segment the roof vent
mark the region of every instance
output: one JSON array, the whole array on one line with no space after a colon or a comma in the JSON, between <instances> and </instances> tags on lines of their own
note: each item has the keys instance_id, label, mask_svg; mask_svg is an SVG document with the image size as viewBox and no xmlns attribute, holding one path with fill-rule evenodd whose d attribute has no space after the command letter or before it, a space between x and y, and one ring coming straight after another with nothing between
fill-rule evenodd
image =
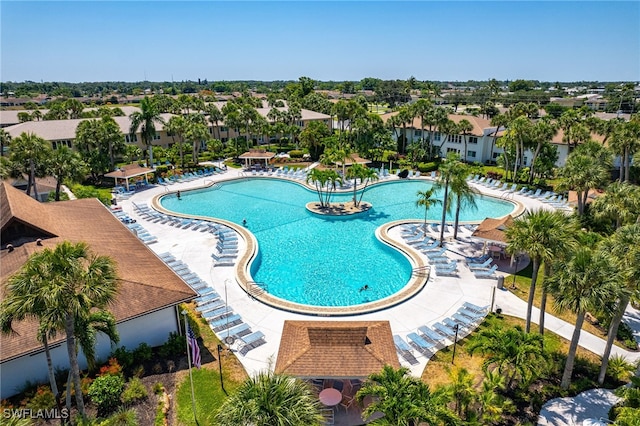
<instances>
[{"instance_id":1,"label":"roof vent","mask_svg":"<svg viewBox=\"0 0 640 426\"><path fill-rule=\"evenodd\" d=\"M10 252L14 251L14 246L11 244L7 244L6 249L7 247L8 252Z\"/></svg>"},{"instance_id":2,"label":"roof vent","mask_svg":"<svg viewBox=\"0 0 640 426\"><path fill-rule=\"evenodd\" d=\"M36 245L40 246L44 245L42 243L42 239L40 238L39 237L36 241Z\"/></svg>"}]
</instances>

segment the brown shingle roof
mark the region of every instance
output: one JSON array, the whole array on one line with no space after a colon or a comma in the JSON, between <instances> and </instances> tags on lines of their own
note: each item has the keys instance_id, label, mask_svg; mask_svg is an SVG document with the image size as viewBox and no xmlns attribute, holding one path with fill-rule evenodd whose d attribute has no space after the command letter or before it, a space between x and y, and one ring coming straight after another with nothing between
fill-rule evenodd
<instances>
[{"instance_id":1,"label":"brown shingle roof","mask_svg":"<svg viewBox=\"0 0 640 426\"><path fill-rule=\"evenodd\" d=\"M45 205L28 196L23 192L6 182L0 182L0 228L3 233L6 228L16 221L39 231L50 236L56 236L54 224L51 217L47 214Z\"/></svg>"},{"instance_id":2,"label":"brown shingle roof","mask_svg":"<svg viewBox=\"0 0 640 426\"><path fill-rule=\"evenodd\" d=\"M251 150L249 151L244 153L239 156L238 158L243 159L269 159L274 158L276 154L273 152L262 150Z\"/></svg>"},{"instance_id":3,"label":"brown shingle roof","mask_svg":"<svg viewBox=\"0 0 640 426\"><path fill-rule=\"evenodd\" d=\"M478 225L477 229L473 232L472 236L488 240L502 242L506 242L504 232L513 222L513 218L510 214L504 217L499 219L487 218Z\"/></svg>"},{"instance_id":4,"label":"brown shingle roof","mask_svg":"<svg viewBox=\"0 0 640 426\"><path fill-rule=\"evenodd\" d=\"M4 296L7 279L21 267L31 254L45 247L53 248L62 241L86 242L94 254L110 256L116 263L121 285L117 300L109 309L120 323L191 299L197 294L115 217L96 199L83 199L41 204L3 183L0 187L0 201L2 205L2 233L11 225L14 212L20 212L23 220L40 229L47 227L54 236L50 238L43 238L41 247L34 241L16 243L14 251L0 250L0 295ZM36 339L37 324L33 321L24 321L13 325L17 335L0 336L0 362L28 353L40 350L41 346ZM12 207L6 211L10 217L5 217L5 198ZM63 339L63 333L50 343L55 344Z\"/></svg>"},{"instance_id":5,"label":"brown shingle roof","mask_svg":"<svg viewBox=\"0 0 640 426\"><path fill-rule=\"evenodd\" d=\"M458 124L461 120L465 119L471 123L474 129L469 133L475 136L482 137L485 133L485 129L495 128L495 126L491 126L490 120L483 118L469 115L453 114L448 114L448 118ZM408 128L421 129L421 124L420 117L414 117L413 122L407 125ZM385 123L391 117L398 114L398 111L384 114L381 117ZM428 130L428 126L425 119L425 129ZM433 130L438 131L437 126L433 126Z\"/></svg>"},{"instance_id":6,"label":"brown shingle roof","mask_svg":"<svg viewBox=\"0 0 640 426\"><path fill-rule=\"evenodd\" d=\"M109 177L125 179L146 174L154 173L154 170L150 168L142 167L137 164L130 164L119 167L119 169L104 175L105 177Z\"/></svg>"},{"instance_id":7,"label":"brown shingle roof","mask_svg":"<svg viewBox=\"0 0 640 426\"><path fill-rule=\"evenodd\" d=\"M389 321L285 321L275 368L275 373L283 373L299 377L320 377L345 378L366 377L372 373L380 371L386 364L396 368L400 367L396 353Z\"/></svg>"}]
</instances>

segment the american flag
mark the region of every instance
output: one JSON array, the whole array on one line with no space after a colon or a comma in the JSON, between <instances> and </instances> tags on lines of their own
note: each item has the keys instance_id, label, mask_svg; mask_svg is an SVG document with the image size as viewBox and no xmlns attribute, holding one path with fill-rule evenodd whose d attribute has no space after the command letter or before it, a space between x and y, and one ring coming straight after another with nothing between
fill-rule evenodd
<instances>
[{"instance_id":1,"label":"american flag","mask_svg":"<svg viewBox=\"0 0 640 426\"><path fill-rule=\"evenodd\" d=\"M201 366L201 358L199 346L195 334L191 328L187 323L187 338L188 344L191 350L191 355L192 365L198 368L202 367Z\"/></svg>"}]
</instances>

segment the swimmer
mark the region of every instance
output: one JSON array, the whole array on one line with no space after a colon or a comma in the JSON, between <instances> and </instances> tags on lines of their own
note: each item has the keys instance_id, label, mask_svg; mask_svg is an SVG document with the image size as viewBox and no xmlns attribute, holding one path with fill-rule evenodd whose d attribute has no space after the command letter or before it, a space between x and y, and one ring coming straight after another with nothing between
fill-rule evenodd
<instances>
[{"instance_id":1,"label":"swimmer","mask_svg":"<svg viewBox=\"0 0 640 426\"><path fill-rule=\"evenodd\" d=\"M179 189L177 192L177 198L180 199L181 199L181 193Z\"/></svg>"},{"instance_id":2,"label":"swimmer","mask_svg":"<svg viewBox=\"0 0 640 426\"><path fill-rule=\"evenodd\" d=\"M244 218L242 221L243 226L246 226L247 222L246 218L245 220Z\"/></svg>"},{"instance_id":3,"label":"swimmer","mask_svg":"<svg viewBox=\"0 0 640 426\"><path fill-rule=\"evenodd\" d=\"M359 292L365 291L369 289L369 286L367 285L363 285L365 286L361 287L359 291L361 291Z\"/></svg>"}]
</instances>

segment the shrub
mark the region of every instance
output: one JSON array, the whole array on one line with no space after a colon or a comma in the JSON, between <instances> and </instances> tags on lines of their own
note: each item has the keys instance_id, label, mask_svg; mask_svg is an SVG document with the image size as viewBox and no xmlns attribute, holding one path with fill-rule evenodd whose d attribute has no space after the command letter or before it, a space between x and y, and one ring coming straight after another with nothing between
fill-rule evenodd
<instances>
[{"instance_id":1,"label":"shrub","mask_svg":"<svg viewBox=\"0 0 640 426\"><path fill-rule=\"evenodd\" d=\"M137 426L139 423L137 417L136 411L132 409L126 409L120 408L117 412L107 419L105 422L101 423L101 426Z\"/></svg>"},{"instance_id":2,"label":"shrub","mask_svg":"<svg viewBox=\"0 0 640 426\"><path fill-rule=\"evenodd\" d=\"M133 356L136 362L144 361L147 361L151 359L153 355L152 348L147 344L143 342L133 351Z\"/></svg>"},{"instance_id":3,"label":"shrub","mask_svg":"<svg viewBox=\"0 0 640 426\"><path fill-rule=\"evenodd\" d=\"M96 378L89 388L89 396L93 402L98 406L98 414L103 416L111 412L120 405L120 398L124 388L124 378L120 375L105 375Z\"/></svg>"},{"instance_id":4,"label":"shrub","mask_svg":"<svg viewBox=\"0 0 640 426\"><path fill-rule=\"evenodd\" d=\"M116 359L121 366L126 369L132 366L135 360L133 352L127 350L125 346L123 346L116 349L111 355L111 357Z\"/></svg>"},{"instance_id":5,"label":"shrub","mask_svg":"<svg viewBox=\"0 0 640 426\"><path fill-rule=\"evenodd\" d=\"M607 375L617 381L622 382L627 382L633 374L635 370L635 366L631 363L627 361L625 357L620 355L614 355L610 357L607 367Z\"/></svg>"},{"instance_id":6,"label":"shrub","mask_svg":"<svg viewBox=\"0 0 640 426\"><path fill-rule=\"evenodd\" d=\"M131 404L136 402L140 400L146 399L148 395L146 388L139 378L136 377L130 380L127 384L125 389L122 393L121 397L123 404Z\"/></svg>"},{"instance_id":7,"label":"shrub","mask_svg":"<svg viewBox=\"0 0 640 426\"><path fill-rule=\"evenodd\" d=\"M164 387L162 383L158 382L153 385L153 393L157 395L162 394L160 393L164 392Z\"/></svg>"},{"instance_id":8,"label":"shrub","mask_svg":"<svg viewBox=\"0 0 640 426\"><path fill-rule=\"evenodd\" d=\"M185 351L186 342L184 336L172 332L169 336L168 340L160 347L158 353L163 358L167 358L182 355Z\"/></svg>"},{"instance_id":9,"label":"shrub","mask_svg":"<svg viewBox=\"0 0 640 426\"><path fill-rule=\"evenodd\" d=\"M166 173L167 173L169 169L168 166L164 165L159 165L161 166L156 166L155 170L156 176L161 176Z\"/></svg>"},{"instance_id":10,"label":"shrub","mask_svg":"<svg viewBox=\"0 0 640 426\"><path fill-rule=\"evenodd\" d=\"M304 153L303 152L302 150L293 150L289 151L290 158L302 158Z\"/></svg>"},{"instance_id":11,"label":"shrub","mask_svg":"<svg viewBox=\"0 0 640 426\"><path fill-rule=\"evenodd\" d=\"M436 162L420 162L417 167L418 169L421 173L425 173L437 170L438 168L438 163Z\"/></svg>"},{"instance_id":12,"label":"shrub","mask_svg":"<svg viewBox=\"0 0 640 426\"><path fill-rule=\"evenodd\" d=\"M98 376L109 375L116 375L122 373L122 368L117 359L115 358L110 358L107 364L103 365L100 369L98 375Z\"/></svg>"},{"instance_id":13,"label":"shrub","mask_svg":"<svg viewBox=\"0 0 640 426\"><path fill-rule=\"evenodd\" d=\"M53 408L56 406L55 396L53 394L51 390L48 386L43 385L38 387L33 397L27 402L26 408L28 408L35 411L40 410L45 410Z\"/></svg>"}]
</instances>

